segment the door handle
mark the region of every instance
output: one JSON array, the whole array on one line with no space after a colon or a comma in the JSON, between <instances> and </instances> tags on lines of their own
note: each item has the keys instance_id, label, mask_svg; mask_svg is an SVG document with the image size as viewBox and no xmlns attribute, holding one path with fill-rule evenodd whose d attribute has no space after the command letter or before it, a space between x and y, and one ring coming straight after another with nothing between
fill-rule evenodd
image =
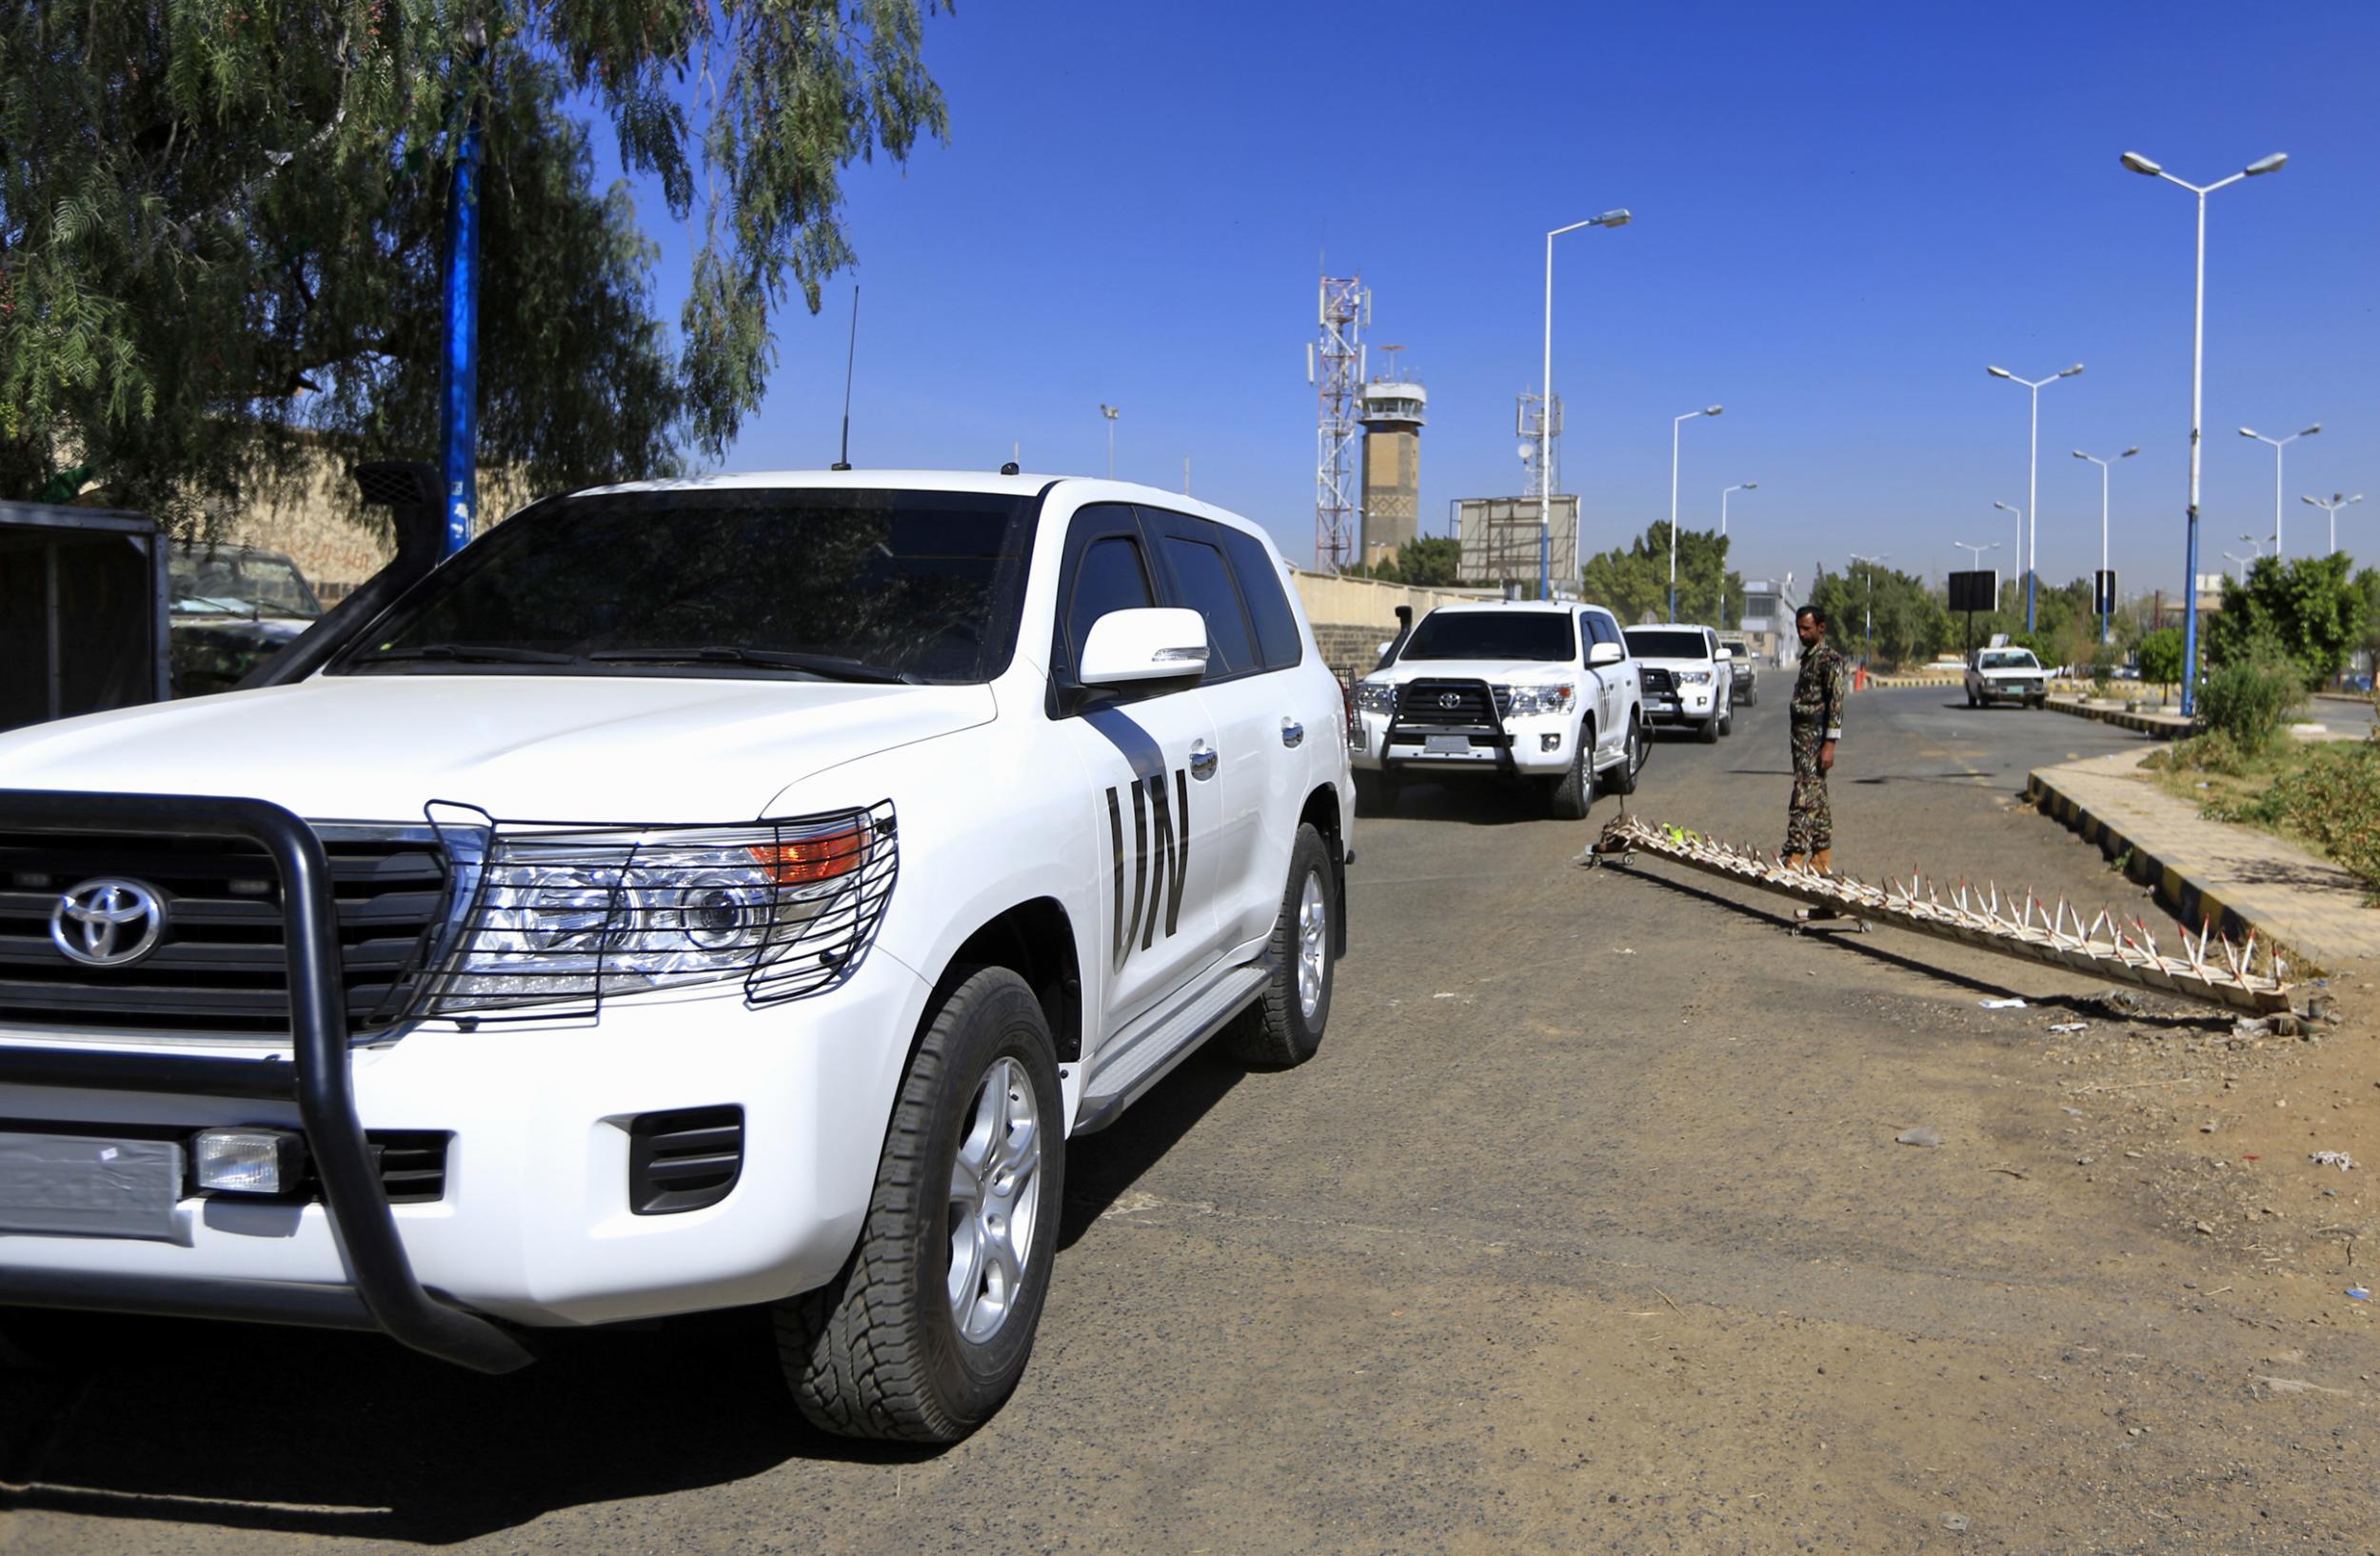
<instances>
[{"instance_id":1,"label":"door handle","mask_svg":"<svg viewBox=\"0 0 2380 1556\"><path fill-rule=\"evenodd\" d=\"M1211 778L1217 769L1220 755L1202 740L1194 745L1190 752L1188 765L1191 777L1201 781Z\"/></svg>"},{"instance_id":2,"label":"door handle","mask_svg":"<svg viewBox=\"0 0 2380 1556\"><path fill-rule=\"evenodd\" d=\"M1281 726L1280 734L1283 745L1288 748L1295 748L1301 745L1305 733L1302 724L1284 716Z\"/></svg>"}]
</instances>

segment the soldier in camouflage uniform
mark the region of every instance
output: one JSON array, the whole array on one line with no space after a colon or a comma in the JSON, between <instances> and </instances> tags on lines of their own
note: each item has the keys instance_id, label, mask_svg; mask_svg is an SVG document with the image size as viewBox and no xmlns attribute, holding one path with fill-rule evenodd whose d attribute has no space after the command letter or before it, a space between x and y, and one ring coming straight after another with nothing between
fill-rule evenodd
<instances>
[{"instance_id":1,"label":"soldier in camouflage uniform","mask_svg":"<svg viewBox=\"0 0 2380 1556\"><path fill-rule=\"evenodd\" d=\"M1832 817L1826 782L1840 736L1848 676L1843 657L1827 640L1828 622L1823 611L1806 605L1796 613L1796 629L1802 648L1800 667L1790 703L1790 732L1794 777L1784 854L1787 865L1807 864L1823 873L1831 870Z\"/></svg>"}]
</instances>

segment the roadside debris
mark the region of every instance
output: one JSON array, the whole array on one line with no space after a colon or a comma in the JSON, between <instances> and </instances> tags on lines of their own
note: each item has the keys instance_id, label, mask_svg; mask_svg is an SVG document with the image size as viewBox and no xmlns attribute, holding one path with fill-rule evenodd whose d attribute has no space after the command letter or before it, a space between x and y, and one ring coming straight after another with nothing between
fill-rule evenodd
<instances>
[{"instance_id":1,"label":"roadside debris","mask_svg":"<svg viewBox=\"0 0 2380 1556\"><path fill-rule=\"evenodd\" d=\"M1942 1132L1934 1127L1917 1127L1903 1131L1895 1136L1896 1143L1922 1147L1938 1147L1945 1142Z\"/></svg>"},{"instance_id":2,"label":"roadside debris","mask_svg":"<svg viewBox=\"0 0 2380 1556\"><path fill-rule=\"evenodd\" d=\"M2083 1022L2073 1022L2072 1023L2053 1024L2047 1028L2053 1033L2067 1034L2087 1030L2088 1024Z\"/></svg>"},{"instance_id":3,"label":"roadside debris","mask_svg":"<svg viewBox=\"0 0 2380 1556\"><path fill-rule=\"evenodd\" d=\"M2141 1012L2142 1003L2136 994L2130 990L2119 988L2111 988L2094 997L2094 1003L2111 1013L2120 1015L2133 1015Z\"/></svg>"},{"instance_id":4,"label":"roadside debris","mask_svg":"<svg viewBox=\"0 0 2380 1556\"><path fill-rule=\"evenodd\" d=\"M2353 1300L2367 1302L2370 1300L2370 1294L2368 1289L2360 1287L2351 1287L2345 1289L2345 1295Z\"/></svg>"},{"instance_id":5,"label":"roadside debris","mask_svg":"<svg viewBox=\"0 0 2380 1556\"><path fill-rule=\"evenodd\" d=\"M2014 997L1984 999L1979 1002L1979 1007L1989 1009L2027 1008L2026 1003L2022 998Z\"/></svg>"},{"instance_id":6,"label":"roadside debris","mask_svg":"<svg viewBox=\"0 0 2380 1556\"><path fill-rule=\"evenodd\" d=\"M2343 1171L2353 1168L2357 1165L2349 1153L2333 1150L2321 1150L2310 1153L2310 1159L2318 1166L2335 1166Z\"/></svg>"}]
</instances>

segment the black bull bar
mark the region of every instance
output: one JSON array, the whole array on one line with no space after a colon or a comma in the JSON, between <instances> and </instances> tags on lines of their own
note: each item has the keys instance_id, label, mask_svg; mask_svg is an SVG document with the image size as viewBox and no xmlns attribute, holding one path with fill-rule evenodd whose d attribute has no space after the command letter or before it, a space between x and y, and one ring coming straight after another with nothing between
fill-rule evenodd
<instances>
[{"instance_id":1,"label":"black bull bar","mask_svg":"<svg viewBox=\"0 0 2380 1556\"><path fill-rule=\"evenodd\" d=\"M529 1364L533 1357L510 1331L427 1292L413 1272L367 1146L353 1095L342 962L328 862L319 838L298 816L278 806L257 799L0 789L0 828L21 831L161 833L250 840L268 851L282 882L292 1059L129 1053L82 1047L0 1045L0 1086L65 1087L295 1101L328 1215L349 1268L351 1287L9 1268L0 1247L0 1304L379 1330L427 1355L484 1372L506 1373Z\"/></svg>"}]
</instances>

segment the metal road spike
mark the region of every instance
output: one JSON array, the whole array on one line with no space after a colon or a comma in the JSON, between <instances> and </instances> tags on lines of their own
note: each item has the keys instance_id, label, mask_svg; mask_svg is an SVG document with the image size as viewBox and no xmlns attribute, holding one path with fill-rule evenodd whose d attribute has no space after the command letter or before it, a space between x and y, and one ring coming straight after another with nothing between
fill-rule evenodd
<instances>
[{"instance_id":1,"label":"metal road spike","mask_svg":"<svg viewBox=\"0 0 2380 1556\"><path fill-rule=\"evenodd\" d=\"M2251 927L2242 955L2243 973L2252 974L2254 965L2253 960L2256 933Z\"/></svg>"}]
</instances>

